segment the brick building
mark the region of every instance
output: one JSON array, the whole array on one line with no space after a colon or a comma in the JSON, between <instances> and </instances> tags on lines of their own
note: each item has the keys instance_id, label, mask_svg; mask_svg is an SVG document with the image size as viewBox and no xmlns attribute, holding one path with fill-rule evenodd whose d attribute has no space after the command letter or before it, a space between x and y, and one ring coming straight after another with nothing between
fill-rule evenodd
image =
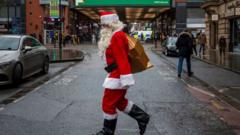
<instances>
[{"instance_id":1,"label":"brick building","mask_svg":"<svg viewBox=\"0 0 240 135\"><path fill-rule=\"evenodd\" d=\"M39 39L39 35L41 35L42 39L43 39L44 43L51 43L52 41L52 37L55 33L55 36L59 31L60 27L61 27L62 27L63 35L66 35L70 32L68 31L69 25L69 9L70 11L69 5L69 1L67 0L62 0L61 3L62 12L61 14L63 19L63 24L64 25L60 26L59 19L58 18L54 19L50 17L50 0L26 0L26 34L35 34Z\"/></svg>"}]
</instances>

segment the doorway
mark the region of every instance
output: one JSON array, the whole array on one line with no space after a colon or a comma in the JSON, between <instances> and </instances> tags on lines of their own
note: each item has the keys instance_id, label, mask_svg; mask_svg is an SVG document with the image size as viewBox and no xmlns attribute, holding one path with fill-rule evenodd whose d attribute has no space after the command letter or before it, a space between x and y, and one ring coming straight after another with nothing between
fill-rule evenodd
<instances>
[{"instance_id":1,"label":"doorway","mask_svg":"<svg viewBox=\"0 0 240 135\"><path fill-rule=\"evenodd\" d=\"M212 22L210 25L210 48L212 49L216 49L216 45L218 44L217 40L218 42L218 27L217 22Z\"/></svg>"},{"instance_id":2,"label":"doorway","mask_svg":"<svg viewBox=\"0 0 240 135\"><path fill-rule=\"evenodd\" d=\"M240 18L236 19L234 19L230 20L230 29L231 27L230 32L230 44L231 42L230 47L230 51L232 52L236 52L240 53Z\"/></svg>"}]
</instances>

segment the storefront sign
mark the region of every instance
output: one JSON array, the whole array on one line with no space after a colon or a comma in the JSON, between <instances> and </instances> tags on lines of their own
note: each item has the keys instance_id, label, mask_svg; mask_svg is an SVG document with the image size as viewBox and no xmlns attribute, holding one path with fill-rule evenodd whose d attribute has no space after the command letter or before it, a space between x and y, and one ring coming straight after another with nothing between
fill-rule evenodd
<instances>
[{"instance_id":1,"label":"storefront sign","mask_svg":"<svg viewBox=\"0 0 240 135\"><path fill-rule=\"evenodd\" d=\"M41 5L46 5L50 4L50 1L52 0L41 0L39 1ZM69 4L68 0L61 0L61 5L68 6ZM58 0L58 1L59 1L60 0Z\"/></svg>"},{"instance_id":2,"label":"storefront sign","mask_svg":"<svg viewBox=\"0 0 240 135\"><path fill-rule=\"evenodd\" d=\"M83 7L88 7L105 6L170 6L170 0L76 0L76 6Z\"/></svg>"},{"instance_id":3,"label":"storefront sign","mask_svg":"<svg viewBox=\"0 0 240 135\"><path fill-rule=\"evenodd\" d=\"M50 0L50 17L53 18L59 18L59 0Z\"/></svg>"},{"instance_id":4,"label":"storefront sign","mask_svg":"<svg viewBox=\"0 0 240 135\"><path fill-rule=\"evenodd\" d=\"M218 21L219 17L217 14L213 14L212 17L212 21Z\"/></svg>"},{"instance_id":5,"label":"storefront sign","mask_svg":"<svg viewBox=\"0 0 240 135\"><path fill-rule=\"evenodd\" d=\"M40 0L40 2L39 0L40 4L49 4L51 2L48 0Z\"/></svg>"},{"instance_id":6,"label":"storefront sign","mask_svg":"<svg viewBox=\"0 0 240 135\"><path fill-rule=\"evenodd\" d=\"M238 7L237 9L236 7L235 13L236 15L240 15L240 7Z\"/></svg>"},{"instance_id":7,"label":"storefront sign","mask_svg":"<svg viewBox=\"0 0 240 135\"><path fill-rule=\"evenodd\" d=\"M78 5L84 3L84 0L75 0L75 5Z\"/></svg>"}]
</instances>

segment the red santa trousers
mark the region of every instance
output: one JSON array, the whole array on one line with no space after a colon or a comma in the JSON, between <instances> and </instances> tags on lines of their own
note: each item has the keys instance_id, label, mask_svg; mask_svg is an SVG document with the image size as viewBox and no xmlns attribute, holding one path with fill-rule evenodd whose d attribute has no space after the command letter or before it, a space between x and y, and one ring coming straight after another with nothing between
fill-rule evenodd
<instances>
[{"instance_id":1,"label":"red santa trousers","mask_svg":"<svg viewBox=\"0 0 240 135\"><path fill-rule=\"evenodd\" d=\"M104 94L102 104L102 109L104 113L104 118L109 120L118 118L117 117L117 109L126 113L129 113L133 105L133 103L124 97L126 96L127 90L125 89L117 89L111 90L113 89L107 89L106 87Z\"/></svg>"}]
</instances>

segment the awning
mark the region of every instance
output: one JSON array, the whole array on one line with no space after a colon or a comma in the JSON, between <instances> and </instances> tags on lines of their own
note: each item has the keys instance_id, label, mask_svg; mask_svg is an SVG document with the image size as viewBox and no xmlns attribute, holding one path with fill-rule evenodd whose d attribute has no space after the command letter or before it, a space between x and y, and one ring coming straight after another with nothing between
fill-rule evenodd
<instances>
[{"instance_id":1,"label":"awning","mask_svg":"<svg viewBox=\"0 0 240 135\"><path fill-rule=\"evenodd\" d=\"M118 14L119 15L121 20L123 21L130 22L144 21L148 20L152 20L158 16L160 14L165 11L171 9L167 7L105 7L87 8L79 8L79 7L75 9L77 10L81 13L87 16L93 20L98 21L100 17L99 16L99 12L104 11L111 11Z\"/></svg>"}]
</instances>

